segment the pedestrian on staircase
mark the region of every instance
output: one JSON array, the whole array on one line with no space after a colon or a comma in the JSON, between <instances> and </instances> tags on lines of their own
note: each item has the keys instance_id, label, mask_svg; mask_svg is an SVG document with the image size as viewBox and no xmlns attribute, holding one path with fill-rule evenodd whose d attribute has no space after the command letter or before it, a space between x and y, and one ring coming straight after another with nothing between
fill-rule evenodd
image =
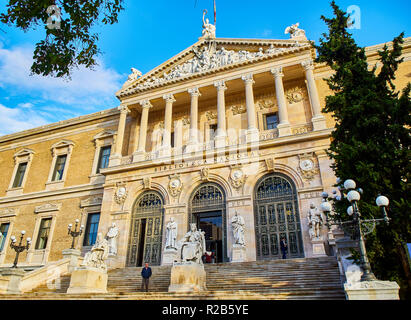
<instances>
[{"instance_id":1,"label":"pedestrian on staircase","mask_svg":"<svg viewBox=\"0 0 411 320\"><path fill-rule=\"evenodd\" d=\"M149 280L152 274L152 272L151 268L150 268L148 263L145 263L145 268L144 266L141 272L142 278L142 281L141 289L142 291L145 286L146 292L148 292Z\"/></svg>"},{"instance_id":2,"label":"pedestrian on staircase","mask_svg":"<svg viewBox=\"0 0 411 320\"><path fill-rule=\"evenodd\" d=\"M287 244L284 237L281 237L280 244L280 246L282 254L282 259L286 259L286 255L288 250L287 245Z\"/></svg>"}]
</instances>

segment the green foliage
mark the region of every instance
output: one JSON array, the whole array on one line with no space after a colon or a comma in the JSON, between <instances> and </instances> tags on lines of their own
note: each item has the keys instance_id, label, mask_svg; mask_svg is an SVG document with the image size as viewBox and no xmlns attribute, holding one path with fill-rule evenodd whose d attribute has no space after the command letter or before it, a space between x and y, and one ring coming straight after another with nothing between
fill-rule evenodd
<instances>
[{"instance_id":1,"label":"green foliage","mask_svg":"<svg viewBox=\"0 0 411 320\"><path fill-rule=\"evenodd\" d=\"M45 30L45 39L36 44L33 58L34 62L31 68L32 73L46 76L69 77L72 69L81 65L90 68L96 65L96 57L100 52L97 45L98 39L98 34L92 32L92 28L96 23L109 24L118 23L118 15L123 9L123 0L44 0L9 0L7 6L7 13L0 13L0 21L5 24L16 27L26 32L39 26L43 26ZM56 13L47 9L53 5L57 5L61 12L59 28L48 28L46 23L51 22L51 16Z\"/></svg>"},{"instance_id":2,"label":"green foliage","mask_svg":"<svg viewBox=\"0 0 411 320\"><path fill-rule=\"evenodd\" d=\"M391 219L389 227L382 223L367 239L367 251L374 272L379 279L398 281L403 290L410 292L409 282L401 260L400 248L402 242L411 242L410 195L411 190L409 182L411 170L410 132L411 124L411 101L410 96L411 84L407 85L401 93L397 91L394 84L395 74L401 61L404 32L394 39L390 49L386 44L379 54L380 72L376 66L369 68L364 48L357 46L352 36L347 30L348 15L344 12L332 1L331 5L335 15L330 20L322 15L321 19L328 25L329 32L320 39L320 45L315 47L318 53L317 62L326 63L335 73L326 81L335 94L326 98L325 113L331 113L336 122L336 126L333 132L329 156L334 160L333 169L336 175L343 181L350 178L356 181L358 187L364 189L359 205L363 218L372 217L383 217L375 203L376 197L380 194L386 195L390 200L388 212ZM341 217L346 217L348 202L344 200L335 205L335 209Z\"/></svg>"}]
</instances>

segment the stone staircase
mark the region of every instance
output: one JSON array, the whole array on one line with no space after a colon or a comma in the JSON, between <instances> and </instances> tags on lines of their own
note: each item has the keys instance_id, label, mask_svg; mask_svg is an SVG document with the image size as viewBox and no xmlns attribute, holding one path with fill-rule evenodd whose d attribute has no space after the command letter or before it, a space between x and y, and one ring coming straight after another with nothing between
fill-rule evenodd
<instances>
[{"instance_id":1,"label":"stone staircase","mask_svg":"<svg viewBox=\"0 0 411 320\"><path fill-rule=\"evenodd\" d=\"M231 264L211 264L205 265L207 276L207 292L191 294L167 293L170 282L171 266L152 267L153 275L150 281L150 293L141 292L141 268L126 268L110 270L108 281L108 294L82 295L65 295L70 282L70 276L61 277L59 289L50 288L46 285L40 286L30 292L23 295L25 299L130 299L153 300L210 299L247 299L251 300L258 299L345 299L345 295L340 278L338 266L335 257L248 262Z\"/></svg>"}]
</instances>

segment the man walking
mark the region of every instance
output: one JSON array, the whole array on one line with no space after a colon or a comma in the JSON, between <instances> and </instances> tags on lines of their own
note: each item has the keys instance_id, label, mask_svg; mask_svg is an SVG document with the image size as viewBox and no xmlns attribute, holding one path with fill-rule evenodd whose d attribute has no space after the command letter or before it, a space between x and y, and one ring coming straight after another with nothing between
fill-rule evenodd
<instances>
[{"instance_id":1,"label":"man walking","mask_svg":"<svg viewBox=\"0 0 411 320\"><path fill-rule=\"evenodd\" d=\"M282 254L282 259L286 259L286 255L288 250L287 249L287 244L284 237L281 237L280 246Z\"/></svg>"},{"instance_id":2,"label":"man walking","mask_svg":"<svg viewBox=\"0 0 411 320\"><path fill-rule=\"evenodd\" d=\"M152 274L152 272L151 268L150 268L148 263L145 263L145 268L144 266L141 272L142 278L142 281L141 289L142 291L145 285L146 291L147 292L148 292L149 280Z\"/></svg>"}]
</instances>

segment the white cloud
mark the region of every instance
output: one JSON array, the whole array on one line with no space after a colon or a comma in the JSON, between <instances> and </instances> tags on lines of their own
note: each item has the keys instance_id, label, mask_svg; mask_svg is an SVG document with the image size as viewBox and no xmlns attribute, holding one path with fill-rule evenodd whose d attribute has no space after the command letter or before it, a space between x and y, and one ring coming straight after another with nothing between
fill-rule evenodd
<instances>
[{"instance_id":1,"label":"white cloud","mask_svg":"<svg viewBox=\"0 0 411 320\"><path fill-rule=\"evenodd\" d=\"M99 110L115 107L118 103L115 93L121 86L125 77L117 72L113 69L105 67L103 61L99 60L99 64L94 71L82 67L73 71L72 76L72 80L66 80L40 76L36 75L30 76L30 69L32 62L33 48L30 46L24 46L14 47L10 49L5 48L0 45L0 86L5 90L10 92L15 95L23 94L28 95L34 99L40 99L45 100L48 105L55 103L65 105L71 109L82 109L84 114Z\"/></svg>"},{"instance_id":2,"label":"white cloud","mask_svg":"<svg viewBox=\"0 0 411 320\"><path fill-rule=\"evenodd\" d=\"M21 103L17 105L19 106L17 107L21 108L25 108L29 109L33 107L34 105L31 103Z\"/></svg>"},{"instance_id":3,"label":"white cloud","mask_svg":"<svg viewBox=\"0 0 411 320\"><path fill-rule=\"evenodd\" d=\"M1 104L0 105L0 136L41 126L50 122L44 117L38 115L36 111L32 110L29 108L9 108Z\"/></svg>"}]
</instances>

